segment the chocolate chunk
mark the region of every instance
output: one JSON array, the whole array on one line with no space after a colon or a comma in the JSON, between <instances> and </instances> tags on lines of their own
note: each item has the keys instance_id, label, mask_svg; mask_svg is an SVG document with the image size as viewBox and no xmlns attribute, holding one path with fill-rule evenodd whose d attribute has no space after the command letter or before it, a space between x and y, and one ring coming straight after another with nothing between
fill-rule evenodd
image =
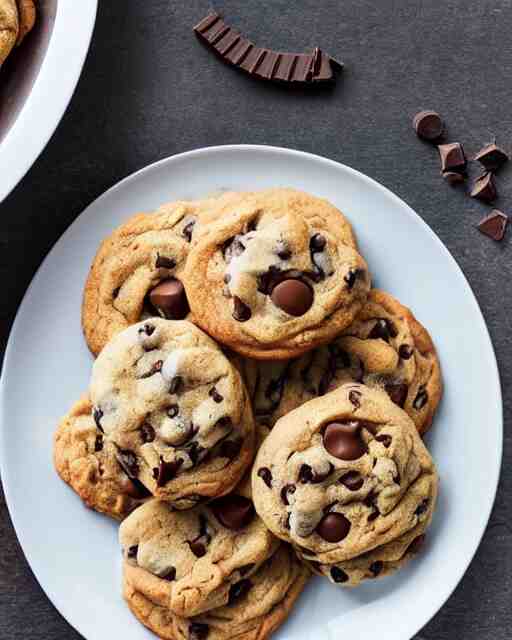
<instances>
[{"instance_id":1,"label":"chocolate chunk","mask_svg":"<svg viewBox=\"0 0 512 640\"><path fill-rule=\"evenodd\" d=\"M447 172L456 172L460 173L465 171L467 164L467 162L463 148L459 142L440 145L438 147L441 163L441 169L442 173Z\"/></svg>"},{"instance_id":2,"label":"chocolate chunk","mask_svg":"<svg viewBox=\"0 0 512 640\"><path fill-rule=\"evenodd\" d=\"M252 582L248 579L244 579L234 584L230 587L228 599L228 605L232 604L247 594L252 587Z\"/></svg>"},{"instance_id":3,"label":"chocolate chunk","mask_svg":"<svg viewBox=\"0 0 512 640\"><path fill-rule=\"evenodd\" d=\"M257 474L264 482L267 486L269 488L271 488L272 484L272 474L270 470L266 467L263 467L258 470Z\"/></svg>"},{"instance_id":4,"label":"chocolate chunk","mask_svg":"<svg viewBox=\"0 0 512 640\"><path fill-rule=\"evenodd\" d=\"M509 157L506 152L494 143L492 143L483 147L475 156L474 159L482 164L487 171L495 171L500 168L503 164L509 160Z\"/></svg>"},{"instance_id":5,"label":"chocolate chunk","mask_svg":"<svg viewBox=\"0 0 512 640\"><path fill-rule=\"evenodd\" d=\"M149 297L151 304L162 317L172 320L182 320L187 316L190 310L187 299L184 287L181 281L175 278L170 278L161 282L150 292Z\"/></svg>"},{"instance_id":6,"label":"chocolate chunk","mask_svg":"<svg viewBox=\"0 0 512 640\"><path fill-rule=\"evenodd\" d=\"M331 578L332 578L335 583L344 583L348 581L349 580L349 576L341 569L335 566L333 566L330 571Z\"/></svg>"},{"instance_id":7,"label":"chocolate chunk","mask_svg":"<svg viewBox=\"0 0 512 640\"><path fill-rule=\"evenodd\" d=\"M400 407L403 408L405 404L407 398L408 392L408 385L404 383L387 383L385 386L385 390L388 394L391 400Z\"/></svg>"},{"instance_id":8,"label":"chocolate chunk","mask_svg":"<svg viewBox=\"0 0 512 640\"><path fill-rule=\"evenodd\" d=\"M206 640L208 636L209 632L209 625L202 623L193 622L189 624L188 631L190 640Z\"/></svg>"},{"instance_id":9,"label":"chocolate chunk","mask_svg":"<svg viewBox=\"0 0 512 640\"><path fill-rule=\"evenodd\" d=\"M410 359L413 355L414 349L413 347L409 345L404 343L405 344L400 345L398 352L401 359L406 360Z\"/></svg>"},{"instance_id":10,"label":"chocolate chunk","mask_svg":"<svg viewBox=\"0 0 512 640\"><path fill-rule=\"evenodd\" d=\"M461 172L461 173L454 171L446 171L441 173L444 180L453 186L454 185L462 183L466 180L466 174Z\"/></svg>"},{"instance_id":11,"label":"chocolate chunk","mask_svg":"<svg viewBox=\"0 0 512 640\"><path fill-rule=\"evenodd\" d=\"M217 391L215 387L212 387L209 391L209 396L213 399L215 403L221 403L223 400L223 396Z\"/></svg>"},{"instance_id":12,"label":"chocolate chunk","mask_svg":"<svg viewBox=\"0 0 512 640\"><path fill-rule=\"evenodd\" d=\"M153 427L149 423L145 422L141 427L140 431L141 433L141 438L143 443L149 443L154 441L155 437L155 431Z\"/></svg>"},{"instance_id":13,"label":"chocolate chunk","mask_svg":"<svg viewBox=\"0 0 512 640\"><path fill-rule=\"evenodd\" d=\"M497 192L492 173L486 173L475 180L470 195L471 197L476 198L489 203L493 202L497 197Z\"/></svg>"},{"instance_id":14,"label":"chocolate chunk","mask_svg":"<svg viewBox=\"0 0 512 640\"><path fill-rule=\"evenodd\" d=\"M418 506L415 511L415 515L419 516L425 513L428 509L429 501L428 499L424 499Z\"/></svg>"},{"instance_id":15,"label":"chocolate chunk","mask_svg":"<svg viewBox=\"0 0 512 640\"><path fill-rule=\"evenodd\" d=\"M281 490L280 494L282 502L286 505L288 506L289 505L288 494L293 494L296 490L296 486L293 484L286 484Z\"/></svg>"},{"instance_id":16,"label":"chocolate chunk","mask_svg":"<svg viewBox=\"0 0 512 640\"><path fill-rule=\"evenodd\" d=\"M361 404L361 399L362 395L360 391L354 390L350 390L348 396L351 403L356 409L360 408Z\"/></svg>"},{"instance_id":17,"label":"chocolate chunk","mask_svg":"<svg viewBox=\"0 0 512 640\"><path fill-rule=\"evenodd\" d=\"M335 543L339 542L347 536L351 527L350 521L341 513L327 513L320 521L315 530L319 536L328 542Z\"/></svg>"},{"instance_id":18,"label":"chocolate chunk","mask_svg":"<svg viewBox=\"0 0 512 640\"><path fill-rule=\"evenodd\" d=\"M382 339L388 343L390 338L394 338L399 334L393 322L387 319L383 318L379 318L376 322L369 334L367 339Z\"/></svg>"},{"instance_id":19,"label":"chocolate chunk","mask_svg":"<svg viewBox=\"0 0 512 640\"><path fill-rule=\"evenodd\" d=\"M238 296L234 296L233 299L234 306L232 314L233 318L239 322L243 322L248 321L251 317L252 313L250 309Z\"/></svg>"},{"instance_id":20,"label":"chocolate chunk","mask_svg":"<svg viewBox=\"0 0 512 640\"><path fill-rule=\"evenodd\" d=\"M443 122L439 114L433 111L427 110L423 110L416 114L413 119L413 126L418 136L426 140L433 141L438 139L442 135L444 127Z\"/></svg>"},{"instance_id":21,"label":"chocolate chunk","mask_svg":"<svg viewBox=\"0 0 512 640\"><path fill-rule=\"evenodd\" d=\"M496 241L501 241L504 237L508 221L508 216L502 212L495 209L478 224L478 230L485 235Z\"/></svg>"},{"instance_id":22,"label":"chocolate chunk","mask_svg":"<svg viewBox=\"0 0 512 640\"><path fill-rule=\"evenodd\" d=\"M204 544L198 541L188 541L189 547L192 553L198 558L200 558L207 554L207 550Z\"/></svg>"},{"instance_id":23,"label":"chocolate chunk","mask_svg":"<svg viewBox=\"0 0 512 640\"><path fill-rule=\"evenodd\" d=\"M241 449L243 443L242 439L238 439L234 440L223 440L220 445L219 450L219 456L232 460L237 457Z\"/></svg>"},{"instance_id":24,"label":"chocolate chunk","mask_svg":"<svg viewBox=\"0 0 512 640\"><path fill-rule=\"evenodd\" d=\"M191 220L184 226L182 232L182 236L189 242L191 242L193 230L195 225L195 220Z\"/></svg>"},{"instance_id":25,"label":"chocolate chunk","mask_svg":"<svg viewBox=\"0 0 512 640\"><path fill-rule=\"evenodd\" d=\"M147 498L152 495L150 491L136 478L131 478L127 480L127 484L124 489L124 492L129 495L135 499L139 500Z\"/></svg>"},{"instance_id":26,"label":"chocolate chunk","mask_svg":"<svg viewBox=\"0 0 512 640\"><path fill-rule=\"evenodd\" d=\"M417 536L411 543L407 549L407 553L416 554L420 551L424 544L426 538L425 534L420 534L422 535Z\"/></svg>"},{"instance_id":27,"label":"chocolate chunk","mask_svg":"<svg viewBox=\"0 0 512 640\"><path fill-rule=\"evenodd\" d=\"M361 424L356 421L351 422L333 422L327 425L323 434L323 444L326 450L333 456L339 459L346 460L354 460L359 458L367 452L366 444L361 436Z\"/></svg>"},{"instance_id":28,"label":"chocolate chunk","mask_svg":"<svg viewBox=\"0 0 512 640\"><path fill-rule=\"evenodd\" d=\"M375 440L381 443L382 443L385 448L389 448L392 442L392 438L390 435L386 434L380 434L375 437Z\"/></svg>"},{"instance_id":29,"label":"chocolate chunk","mask_svg":"<svg viewBox=\"0 0 512 640\"><path fill-rule=\"evenodd\" d=\"M176 404L171 404L167 409L167 416L172 419L178 416L179 412L179 406Z\"/></svg>"},{"instance_id":30,"label":"chocolate chunk","mask_svg":"<svg viewBox=\"0 0 512 640\"><path fill-rule=\"evenodd\" d=\"M138 549L138 545L132 545L134 546L130 546L127 551L127 558L131 559L135 559L137 557Z\"/></svg>"},{"instance_id":31,"label":"chocolate chunk","mask_svg":"<svg viewBox=\"0 0 512 640\"><path fill-rule=\"evenodd\" d=\"M176 265L176 261L174 259L159 255L158 255L156 260L155 267L157 268L174 269Z\"/></svg>"},{"instance_id":32,"label":"chocolate chunk","mask_svg":"<svg viewBox=\"0 0 512 640\"><path fill-rule=\"evenodd\" d=\"M413 408L416 410L420 410L427 404L428 400L428 394L424 386L420 386L417 394L413 402Z\"/></svg>"},{"instance_id":33,"label":"chocolate chunk","mask_svg":"<svg viewBox=\"0 0 512 640\"><path fill-rule=\"evenodd\" d=\"M314 296L312 288L307 284L301 280L295 279L288 279L282 281L273 288L271 294L271 298L274 304L288 314L296 317L304 315L308 311L312 305Z\"/></svg>"},{"instance_id":34,"label":"chocolate chunk","mask_svg":"<svg viewBox=\"0 0 512 640\"><path fill-rule=\"evenodd\" d=\"M169 393L172 395L179 393L182 389L184 385L183 377L179 376L175 376L171 381L169 389Z\"/></svg>"},{"instance_id":35,"label":"chocolate chunk","mask_svg":"<svg viewBox=\"0 0 512 640\"><path fill-rule=\"evenodd\" d=\"M174 581L176 577L176 569L175 567L171 567L169 570L169 571L161 578L167 581Z\"/></svg>"},{"instance_id":36,"label":"chocolate chunk","mask_svg":"<svg viewBox=\"0 0 512 640\"><path fill-rule=\"evenodd\" d=\"M377 577L381 572L384 566L382 561L374 561L369 567L369 571L372 573L374 577Z\"/></svg>"},{"instance_id":37,"label":"chocolate chunk","mask_svg":"<svg viewBox=\"0 0 512 640\"><path fill-rule=\"evenodd\" d=\"M103 433L104 433L104 431L101 425L101 419L104 415L102 410L98 407L94 407L93 412L93 417L96 425L99 430Z\"/></svg>"},{"instance_id":38,"label":"chocolate chunk","mask_svg":"<svg viewBox=\"0 0 512 640\"><path fill-rule=\"evenodd\" d=\"M98 433L95 440L94 451L97 452L101 451L103 448L103 436L99 434Z\"/></svg>"},{"instance_id":39,"label":"chocolate chunk","mask_svg":"<svg viewBox=\"0 0 512 640\"><path fill-rule=\"evenodd\" d=\"M175 478L179 470L183 463L183 459L179 458L173 461L169 462L165 461L161 455L160 460L159 467L153 469L153 476L155 479L158 487L162 487L170 481Z\"/></svg>"},{"instance_id":40,"label":"chocolate chunk","mask_svg":"<svg viewBox=\"0 0 512 640\"><path fill-rule=\"evenodd\" d=\"M364 483L364 478L356 471L349 471L339 478L339 482L351 491L355 491L360 490Z\"/></svg>"},{"instance_id":41,"label":"chocolate chunk","mask_svg":"<svg viewBox=\"0 0 512 640\"><path fill-rule=\"evenodd\" d=\"M127 475L131 478L136 478L139 473L139 468L138 461L136 455L132 451L126 450L118 450L116 456L118 462Z\"/></svg>"},{"instance_id":42,"label":"chocolate chunk","mask_svg":"<svg viewBox=\"0 0 512 640\"><path fill-rule=\"evenodd\" d=\"M254 507L252 501L242 496L236 495L229 495L219 498L211 503L211 507L216 517L222 525L229 529L239 529L248 525L254 517L255 513Z\"/></svg>"},{"instance_id":43,"label":"chocolate chunk","mask_svg":"<svg viewBox=\"0 0 512 640\"><path fill-rule=\"evenodd\" d=\"M320 252L324 250L326 245L326 240L324 236L319 233L316 233L311 237L309 245L311 252Z\"/></svg>"}]
</instances>

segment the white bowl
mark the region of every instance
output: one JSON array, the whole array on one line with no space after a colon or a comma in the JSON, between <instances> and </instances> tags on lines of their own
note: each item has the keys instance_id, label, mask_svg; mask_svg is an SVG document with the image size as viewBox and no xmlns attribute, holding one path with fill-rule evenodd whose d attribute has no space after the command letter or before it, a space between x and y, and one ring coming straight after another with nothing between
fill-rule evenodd
<instances>
[{"instance_id":1,"label":"white bowl","mask_svg":"<svg viewBox=\"0 0 512 640\"><path fill-rule=\"evenodd\" d=\"M42 151L67 108L78 80L88 49L96 16L97 0L38 0L38 13L36 26L19 48L12 52L0 71L0 166L2 170L0 185L0 203L22 178Z\"/></svg>"}]
</instances>

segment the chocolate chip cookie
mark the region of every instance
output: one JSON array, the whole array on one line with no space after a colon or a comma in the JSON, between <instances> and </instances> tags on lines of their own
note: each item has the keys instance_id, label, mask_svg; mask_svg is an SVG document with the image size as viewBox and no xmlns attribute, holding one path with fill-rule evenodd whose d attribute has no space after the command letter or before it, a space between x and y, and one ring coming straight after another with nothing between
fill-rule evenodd
<instances>
[{"instance_id":1,"label":"chocolate chip cookie","mask_svg":"<svg viewBox=\"0 0 512 640\"><path fill-rule=\"evenodd\" d=\"M295 545L304 558L323 564L333 564L354 558L395 540L430 518L436 501L438 479L434 464L411 419L381 390L351 382L324 396L310 401L280 419L261 446L253 468L253 493L256 510L265 523L278 537Z\"/></svg>"},{"instance_id":2,"label":"chocolate chip cookie","mask_svg":"<svg viewBox=\"0 0 512 640\"><path fill-rule=\"evenodd\" d=\"M355 248L355 240L349 224L338 210L326 201L292 189L272 189L260 192L243 194L238 204L223 208L223 215L214 215L212 221L199 228L188 257L183 278L195 322L216 339L242 354L260 359L293 357L328 341L351 323L365 301L370 285L370 280L366 264Z\"/></svg>"},{"instance_id":3,"label":"chocolate chip cookie","mask_svg":"<svg viewBox=\"0 0 512 640\"><path fill-rule=\"evenodd\" d=\"M96 424L92 415L92 405L87 395L76 403L62 420L54 436L54 465L61 478L77 493L87 506L117 519L123 518L150 496L149 491L135 478L129 478L119 461L121 455L116 446L105 438L103 432Z\"/></svg>"},{"instance_id":4,"label":"chocolate chip cookie","mask_svg":"<svg viewBox=\"0 0 512 640\"><path fill-rule=\"evenodd\" d=\"M172 640L264 640L283 623L304 587L310 575L309 570L298 561L289 545L281 545L275 554L262 565L258 571L248 578L244 578L231 587L228 604L195 617L187 618L177 616L151 598L139 592L131 580L129 575L125 574L123 584L124 596L131 610L138 620L163 639Z\"/></svg>"},{"instance_id":5,"label":"chocolate chip cookie","mask_svg":"<svg viewBox=\"0 0 512 640\"><path fill-rule=\"evenodd\" d=\"M354 322L328 345L324 345L296 359L285 361L260 361L240 357L235 361L245 379L252 401L256 422L272 427L278 419L310 399L320 396L348 382L361 382L368 386L384 389L395 403L406 411L422 435L429 428L442 394L442 382L440 366L434 345L426 329L416 319L411 311L386 292L373 288Z\"/></svg>"},{"instance_id":6,"label":"chocolate chip cookie","mask_svg":"<svg viewBox=\"0 0 512 640\"><path fill-rule=\"evenodd\" d=\"M19 33L19 26L18 13L15 0L0 0L0 65L3 63L11 51L15 44Z\"/></svg>"},{"instance_id":7,"label":"chocolate chip cookie","mask_svg":"<svg viewBox=\"0 0 512 640\"><path fill-rule=\"evenodd\" d=\"M249 478L231 493L208 504L185 511L173 511L167 503L153 499L132 513L122 524L120 530L120 541L124 551L126 576L137 591L179 616L190 617L226 604L239 587L241 581L248 580L277 549L279 542L256 515L252 501Z\"/></svg>"},{"instance_id":8,"label":"chocolate chip cookie","mask_svg":"<svg viewBox=\"0 0 512 640\"><path fill-rule=\"evenodd\" d=\"M19 19L19 27L16 45L19 46L24 39L33 28L36 20L36 6L34 0L16 0Z\"/></svg>"},{"instance_id":9,"label":"chocolate chip cookie","mask_svg":"<svg viewBox=\"0 0 512 640\"><path fill-rule=\"evenodd\" d=\"M254 425L249 398L239 374L211 339L189 322L153 318L136 324L116 335L104 348L94 363L90 389L94 420L107 439L118 447L119 460L129 477L140 480L155 496L171 502L177 508L190 508L203 499L213 498L227 493L238 483L252 459L254 448Z\"/></svg>"}]
</instances>

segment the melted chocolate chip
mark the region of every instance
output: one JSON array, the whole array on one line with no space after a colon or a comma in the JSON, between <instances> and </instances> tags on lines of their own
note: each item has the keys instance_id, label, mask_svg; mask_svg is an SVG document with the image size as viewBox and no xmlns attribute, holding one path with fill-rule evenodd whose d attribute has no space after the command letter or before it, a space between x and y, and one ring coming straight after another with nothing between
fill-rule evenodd
<instances>
[{"instance_id":1,"label":"melted chocolate chip","mask_svg":"<svg viewBox=\"0 0 512 640\"><path fill-rule=\"evenodd\" d=\"M385 318L379 318L373 327L368 336L369 339L381 339L389 343L389 337L394 338L399 334L393 322Z\"/></svg>"},{"instance_id":2,"label":"melted chocolate chip","mask_svg":"<svg viewBox=\"0 0 512 640\"><path fill-rule=\"evenodd\" d=\"M364 478L356 471L349 471L342 476L338 481L351 491L355 491L360 490L364 483Z\"/></svg>"},{"instance_id":3,"label":"melted chocolate chip","mask_svg":"<svg viewBox=\"0 0 512 640\"><path fill-rule=\"evenodd\" d=\"M164 257L166 256L157 255L155 266L157 268L174 269L176 265L176 261L172 258Z\"/></svg>"},{"instance_id":4,"label":"melted chocolate chip","mask_svg":"<svg viewBox=\"0 0 512 640\"><path fill-rule=\"evenodd\" d=\"M269 468L265 467L263 467L258 470L257 474L264 482L268 488L272 488L272 474Z\"/></svg>"},{"instance_id":5,"label":"melted chocolate chip","mask_svg":"<svg viewBox=\"0 0 512 640\"><path fill-rule=\"evenodd\" d=\"M182 389L184 385L183 377L179 376L175 376L171 381L169 389L169 393L171 394L175 394L179 393Z\"/></svg>"},{"instance_id":6,"label":"melted chocolate chip","mask_svg":"<svg viewBox=\"0 0 512 640\"><path fill-rule=\"evenodd\" d=\"M100 422L102 417L104 415L102 410L98 407L94 407L93 412L93 417L96 425L99 430L103 433L104 433L104 431L102 427Z\"/></svg>"},{"instance_id":7,"label":"melted chocolate chip","mask_svg":"<svg viewBox=\"0 0 512 640\"><path fill-rule=\"evenodd\" d=\"M159 467L153 469L153 476L155 479L158 487L162 487L170 481L175 478L179 470L183 463L183 459L179 458L173 461L169 462L165 461L161 456L160 459Z\"/></svg>"},{"instance_id":8,"label":"melted chocolate chip","mask_svg":"<svg viewBox=\"0 0 512 640\"><path fill-rule=\"evenodd\" d=\"M328 453L337 458L344 460L354 460L359 458L367 452L367 446L361 436L361 430L362 424L357 421L343 423L339 422L330 423L326 426L323 435L323 444Z\"/></svg>"},{"instance_id":9,"label":"melted chocolate chip","mask_svg":"<svg viewBox=\"0 0 512 640\"><path fill-rule=\"evenodd\" d=\"M248 525L254 517L255 513L254 507L251 500L242 496L232 494L219 498L211 503L211 507L216 517L222 525L229 529L239 529Z\"/></svg>"},{"instance_id":10,"label":"melted chocolate chip","mask_svg":"<svg viewBox=\"0 0 512 640\"><path fill-rule=\"evenodd\" d=\"M140 334L144 333L145 335L150 336L154 333L155 329L155 326L148 323L145 323L143 326L138 329L138 333Z\"/></svg>"},{"instance_id":11,"label":"melted chocolate chip","mask_svg":"<svg viewBox=\"0 0 512 640\"><path fill-rule=\"evenodd\" d=\"M353 406L357 409L360 408L361 404L360 400L362 396L362 392L355 390L350 390L349 393L349 400Z\"/></svg>"},{"instance_id":12,"label":"melted chocolate chip","mask_svg":"<svg viewBox=\"0 0 512 640\"><path fill-rule=\"evenodd\" d=\"M406 360L410 359L413 355L414 349L413 347L407 344L401 344L398 351L400 359Z\"/></svg>"},{"instance_id":13,"label":"melted chocolate chip","mask_svg":"<svg viewBox=\"0 0 512 640\"><path fill-rule=\"evenodd\" d=\"M374 521L380 514L380 512L377 507L376 508L374 505L373 510L368 516L367 520L370 522Z\"/></svg>"},{"instance_id":14,"label":"melted chocolate chip","mask_svg":"<svg viewBox=\"0 0 512 640\"><path fill-rule=\"evenodd\" d=\"M308 284L301 280L295 279L287 279L282 281L273 288L271 294L272 302L286 313L292 316L297 317L304 315L311 307L313 303L314 294L312 289Z\"/></svg>"},{"instance_id":15,"label":"melted chocolate chip","mask_svg":"<svg viewBox=\"0 0 512 640\"><path fill-rule=\"evenodd\" d=\"M389 383L385 385L385 390L389 396L392 401L400 407L403 408L405 404L407 398L408 392L408 385L404 383Z\"/></svg>"},{"instance_id":16,"label":"melted chocolate chip","mask_svg":"<svg viewBox=\"0 0 512 640\"><path fill-rule=\"evenodd\" d=\"M223 400L223 396L217 391L215 387L212 387L209 391L209 396L217 403L221 403Z\"/></svg>"},{"instance_id":17,"label":"melted chocolate chip","mask_svg":"<svg viewBox=\"0 0 512 640\"><path fill-rule=\"evenodd\" d=\"M374 561L369 567L369 571L372 573L374 577L377 577L381 572L384 566L382 561Z\"/></svg>"},{"instance_id":18,"label":"melted chocolate chip","mask_svg":"<svg viewBox=\"0 0 512 640\"><path fill-rule=\"evenodd\" d=\"M282 242L278 242L278 247L276 252L278 256L281 260L289 260L292 255L292 254L291 250Z\"/></svg>"},{"instance_id":19,"label":"melted chocolate chip","mask_svg":"<svg viewBox=\"0 0 512 640\"><path fill-rule=\"evenodd\" d=\"M190 220L184 227L182 231L182 236L189 242L191 242L192 236L193 231L195 223L195 220Z\"/></svg>"},{"instance_id":20,"label":"melted chocolate chip","mask_svg":"<svg viewBox=\"0 0 512 640\"><path fill-rule=\"evenodd\" d=\"M141 438L143 443L149 443L154 441L155 437L155 431L153 427L149 423L145 422L141 427L140 431L141 433Z\"/></svg>"},{"instance_id":21,"label":"melted chocolate chip","mask_svg":"<svg viewBox=\"0 0 512 640\"><path fill-rule=\"evenodd\" d=\"M116 287L112 292L112 298L115 300L118 296L120 291L120 287Z\"/></svg>"},{"instance_id":22,"label":"melted chocolate chip","mask_svg":"<svg viewBox=\"0 0 512 640\"><path fill-rule=\"evenodd\" d=\"M94 451L97 452L101 451L103 448L103 436L99 434L98 433L95 440Z\"/></svg>"},{"instance_id":23,"label":"melted chocolate chip","mask_svg":"<svg viewBox=\"0 0 512 640\"><path fill-rule=\"evenodd\" d=\"M293 494L296 490L296 486L293 484L287 484L282 488L280 493L281 499L284 504L288 506L289 505L288 494Z\"/></svg>"},{"instance_id":24,"label":"melted chocolate chip","mask_svg":"<svg viewBox=\"0 0 512 640\"><path fill-rule=\"evenodd\" d=\"M348 581L349 580L349 576L341 569L335 566L333 566L330 571L331 578L332 578L335 583L344 583Z\"/></svg>"},{"instance_id":25,"label":"melted chocolate chip","mask_svg":"<svg viewBox=\"0 0 512 640\"><path fill-rule=\"evenodd\" d=\"M204 640L208 637L209 631L209 625L202 623L193 622L189 624L188 630L189 636L189 640Z\"/></svg>"},{"instance_id":26,"label":"melted chocolate chip","mask_svg":"<svg viewBox=\"0 0 512 640\"><path fill-rule=\"evenodd\" d=\"M200 558L204 556L207 552L206 548L204 544L198 541L188 541L189 547L192 553L198 558Z\"/></svg>"},{"instance_id":27,"label":"melted chocolate chip","mask_svg":"<svg viewBox=\"0 0 512 640\"><path fill-rule=\"evenodd\" d=\"M428 400L428 394L424 386L421 386L419 389L417 394L413 402L413 408L416 410L420 410L427 404Z\"/></svg>"},{"instance_id":28,"label":"melted chocolate chip","mask_svg":"<svg viewBox=\"0 0 512 640\"><path fill-rule=\"evenodd\" d=\"M231 586L230 589L228 599L228 605L230 605L246 595L252 587L252 582L248 579L243 579L236 583Z\"/></svg>"},{"instance_id":29,"label":"melted chocolate chip","mask_svg":"<svg viewBox=\"0 0 512 640\"><path fill-rule=\"evenodd\" d=\"M328 542L335 543L339 542L347 536L351 527L350 521L341 513L327 513L320 521L316 528L317 534L323 539Z\"/></svg>"},{"instance_id":30,"label":"melted chocolate chip","mask_svg":"<svg viewBox=\"0 0 512 640\"><path fill-rule=\"evenodd\" d=\"M326 245L326 238L322 235L320 233L316 233L310 238L310 242L309 247L312 252L319 252L323 251Z\"/></svg>"},{"instance_id":31,"label":"melted chocolate chip","mask_svg":"<svg viewBox=\"0 0 512 640\"><path fill-rule=\"evenodd\" d=\"M375 438L378 442L382 443L385 448L389 448L392 442L392 438L390 435L386 434L380 434L375 437Z\"/></svg>"},{"instance_id":32,"label":"melted chocolate chip","mask_svg":"<svg viewBox=\"0 0 512 640\"><path fill-rule=\"evenodd\" d=\"M127 558L132 559L136 558L137 557L138 549L138 545L132 545L134 546L130 546L127 551Z\"/></svg>"},{"instance_id":33,"label":"melted chocolate chip","mask_svg":"<svg viewBox=\"0 0 512 640\"><path fill-rule=\"evenodd\" d=\"M167 581L174 581L176 577L176 569L175 567L171 567L169 570L169 571L161 578Z\"/></svg>"},{"instance_id":34,"label":"melted chocolate chip","mask_svg":"<svg viewBox=\"0 0 512 640\"><path fill-rule=\"evenodd\" d=\"M232 317L239 322L244 322L250 319L252 314L251 309L237 296L233 296L233 302L234 306L233 308Z\"/></svg>"},{"instance_id":35,"label":"melted chocolate chip","mask_svg":"<svg viewBox=\"0 0 512 640\"><path fill-rule=\"evenodd\" d=\"M118 462L125 472L130 478L136 478L139 473L139 468L138 461L136 455L132 451L126 450L118 450L116 457Z\"/></svg>"},{"instance_id":36,"label":"melted chocolate chip","mask_svg":"<svg viewBox=\"0 0 512 640\"><path fill-rule=\"evenodd\" d=\"M345 276L344 275L344 280L346 284L348 289L350 290L354 287L358 274L358 270L352 269L351 268Z\"/></svg>"},{"instance_id":37,"label":"melted chocolate chip","mask_svg":"<svg viewBox=\"0 0 512 640\"><path fill-rule=\"evenodd\" d=\"M231 460L238 456L241 449L243 443L242 439L237 439L235 440L223 440L219 448L219 456Z\"/></svg>"}]
</instances>

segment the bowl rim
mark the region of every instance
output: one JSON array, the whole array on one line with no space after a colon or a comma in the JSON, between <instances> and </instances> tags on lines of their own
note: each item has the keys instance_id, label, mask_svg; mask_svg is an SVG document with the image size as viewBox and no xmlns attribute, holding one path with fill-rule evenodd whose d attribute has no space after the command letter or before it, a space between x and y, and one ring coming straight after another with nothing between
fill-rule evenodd
<instances>
[{"instance_id":1,"label":"bowl rim","mask_svg":"<svg viewBox=\"0 0 512 640\"><path fill-rule=\"evenodd\" d=\"M97 14L97 0L90 0L78 3L74 0L58 0L55 19L47 50L31 90L15 120L0 145L0 161L3 168L0 186L0 204L25 175L45 147L65 112L73 94L88 51Z\"/></svg>"}]
</instances>

